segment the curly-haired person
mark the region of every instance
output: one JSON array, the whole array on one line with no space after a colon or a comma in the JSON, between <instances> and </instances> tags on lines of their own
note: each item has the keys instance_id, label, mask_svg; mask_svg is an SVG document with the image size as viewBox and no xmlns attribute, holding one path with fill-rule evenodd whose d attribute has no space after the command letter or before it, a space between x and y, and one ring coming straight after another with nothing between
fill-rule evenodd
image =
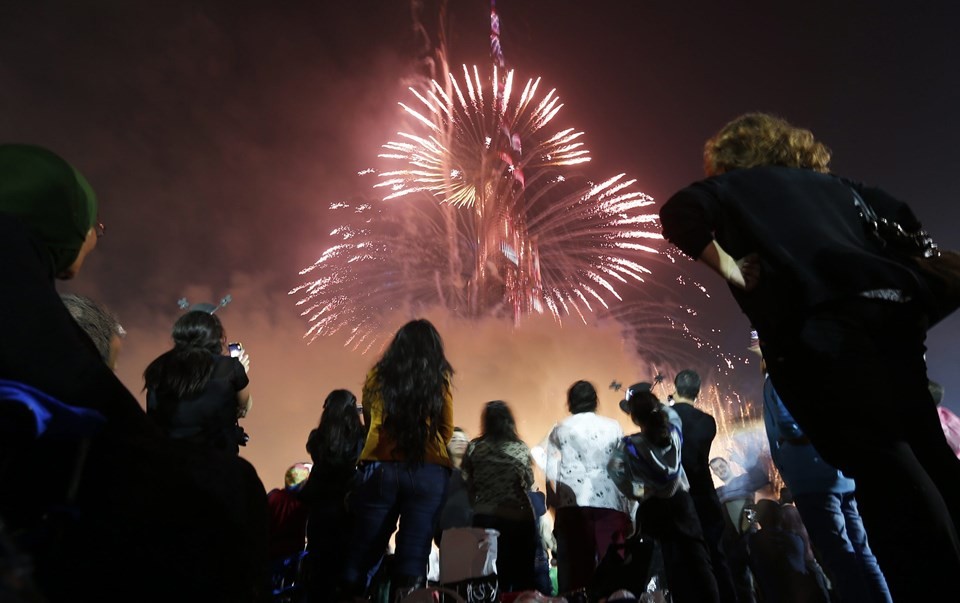
<instances>
[{"instance_id":1,"label":"curly-haired person","mask_svg":"<svg viewBox=\"0 0 960 603\"><path fill-rule=\"evenodd\" d=\"M877 215L915 233L922 227L908 205L882 190L829 173L830 151L809 132L768 114L749 113L730 122L705 144L706 177L676 193L660 210L664 236L689 256L706 264L726 280L735 299L756 329L771 379L782 400L823 459L856 480L858 501L870 539L895 601L922 600L953 589L960 562L957 520L960 515L960 463L946 443L927 384L924 341L929 321L921 303L931 295L907 263L888 255L869 233L857 204L865 201Z\"/></svg>"}]
</instances>

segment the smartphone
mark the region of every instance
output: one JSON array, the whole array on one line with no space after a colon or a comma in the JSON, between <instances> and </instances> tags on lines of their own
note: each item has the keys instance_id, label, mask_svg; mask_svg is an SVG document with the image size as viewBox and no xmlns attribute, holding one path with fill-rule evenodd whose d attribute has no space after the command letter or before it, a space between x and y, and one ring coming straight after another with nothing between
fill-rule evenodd
<instances>
[{"instance_id":1,"label":"smartphone","mask_svg":"<svg viewBox=\"0 0 960 603\"><path fill-rule=\"evenodd\" d=\"M228 344L229 355L232 357L239 357L243 351L243 347L242 343L238 342L233 342Z\"/></svg>"}]
</instances>

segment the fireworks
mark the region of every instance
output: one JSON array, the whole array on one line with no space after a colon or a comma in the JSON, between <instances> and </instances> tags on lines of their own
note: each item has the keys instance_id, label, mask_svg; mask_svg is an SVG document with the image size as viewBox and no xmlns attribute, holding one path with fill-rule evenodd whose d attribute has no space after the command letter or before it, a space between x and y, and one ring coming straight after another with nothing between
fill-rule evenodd
<instances>
[{"instance_id":1,"label":"fireworks","mask_svg":"<svg viewBox=\"0 0 960 603\"><path fill-rule=\"evenodd\" d=\"M334 242L312 266L302 271L314 279L294 289L311 324L308 337L347 331L348 346L367 348L377 339L385 315L439 305L462 317L506 316L518 323L529 313L548 313L560 321L572 316L585 321L590 314L622 299L620 290L643 282L662 242L654 214L647 211L653 199L636 189L635 181L621 174L594 183L573 169L591 160L580 133L571 128L551 129L562 106L554 89L540 96L540 80L529 80L516 95L512 70L501 79L495 66L486 86L477 69L463 69L463 83L451 76L444 85L433 80L425 91L410 88L416 102L400 103L415 127L384 145L380 157L387 168L378 173L374 190L383 192L383 200L333 205L332 209L345 216L344 224L329 233Z\"/></svg>"}]
</instances>

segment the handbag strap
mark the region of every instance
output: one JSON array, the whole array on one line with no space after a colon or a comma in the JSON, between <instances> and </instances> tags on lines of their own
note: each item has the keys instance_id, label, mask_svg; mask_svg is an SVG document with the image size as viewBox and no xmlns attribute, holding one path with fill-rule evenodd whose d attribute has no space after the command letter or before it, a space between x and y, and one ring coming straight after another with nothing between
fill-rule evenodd
<instances>
[{"instance_id":1,"label":"handbag strap","mask_svg":"<svg viewBox=\"0 0 960 603\"><path fill-rule=\"evenodd\" d=\"M907 233L899 223L879 217L871 206L866 202L855 188L849 187L853 197L854 205L858 210L864 226L870 237L876 241L881 248L891 247L895 252L927 258L940 256L938 245L926 231L921 229L915 232Z\"/></svg>"},{"instance_id":2,"label":"handbag strap","mask_svg":"<svg viewBox=\"0 0 960 603\"><path fill-rule=\"evenodd\" d=\"M856 207L868 233L882 246L886 246L886 242L883 238L879 231L880 222L876 213L870 205L866 203L859 193L855 188L850 187L853 196L854 206Z\"/></svg>"}]
</instances>

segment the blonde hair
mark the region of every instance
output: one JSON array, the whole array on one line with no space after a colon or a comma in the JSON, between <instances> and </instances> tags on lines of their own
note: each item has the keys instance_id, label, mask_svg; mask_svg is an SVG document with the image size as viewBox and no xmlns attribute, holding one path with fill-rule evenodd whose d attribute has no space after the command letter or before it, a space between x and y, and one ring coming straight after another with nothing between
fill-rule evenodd
<instances>
[{"instance_id":1,"label":"blonde hair","mask_svg":"<svg viewBox=\"0 0 960 603\"><path fill-rule=\"evenodd\" d=\"M310 475L311 466L306 463L297 463L286 470L284 477L284 484L286 488L299 487Z\"/></svg>"},{"instance_id":2,"label":"blonde hair","mask_svg":"<svg viewBox=\"0 0 960 603\"><path fill-rule=\"evenodd\" d=\"M828 172L831 154L828 148L815 139L811 131L793 126L784 119L764 113L749 113L740 116L727 124L716 134L706 142L704 149L704 162L706 174L712 176L734 169L771 165L810 169L819 172Z\"/></svg>"}]
</instances>

